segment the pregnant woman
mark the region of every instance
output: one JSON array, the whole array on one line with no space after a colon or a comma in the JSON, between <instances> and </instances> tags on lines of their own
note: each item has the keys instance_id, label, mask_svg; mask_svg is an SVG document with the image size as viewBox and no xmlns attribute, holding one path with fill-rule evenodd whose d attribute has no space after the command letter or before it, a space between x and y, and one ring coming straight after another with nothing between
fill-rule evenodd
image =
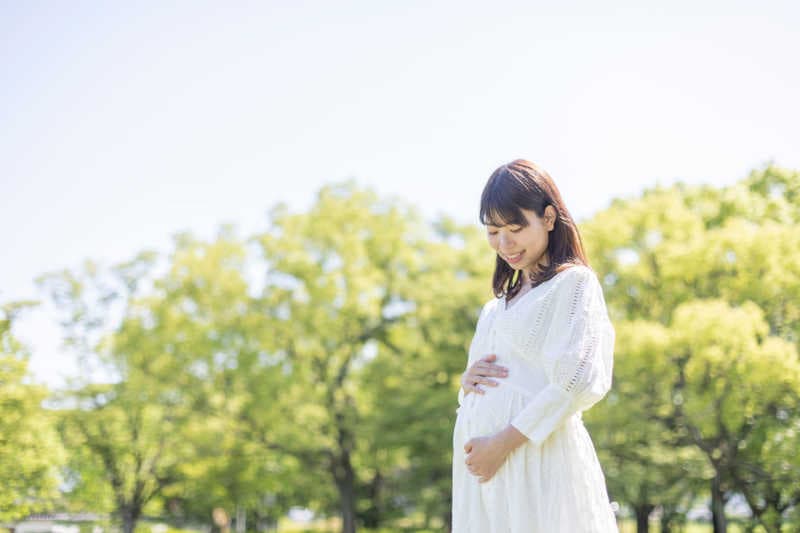
<instances>
[{"instance_id":1,"label":"pregnant woman","mask_svg":"<svg viewBox=\"0 0 800 533\"><path fill-rule=\"evenodd\" d=\"M586 260L579 232L552 179L544 170L529 161L516 160L497 169L488 180L481 198L480 219L487 229L488 242L497 254L492 284L495 297L483 306L469 351L467 369L462 376L453 439L453 533L606 533L619 531L594 446L580 415L605 396L611 387L615 332L608 316L601 285Z\"/></svg>"}]
</instances>

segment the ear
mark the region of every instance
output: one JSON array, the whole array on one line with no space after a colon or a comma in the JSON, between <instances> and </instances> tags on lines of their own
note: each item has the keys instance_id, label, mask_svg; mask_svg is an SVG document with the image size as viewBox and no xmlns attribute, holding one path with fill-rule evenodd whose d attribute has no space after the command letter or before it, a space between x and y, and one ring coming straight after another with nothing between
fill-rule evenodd
<instances>
[{"instance_id":1,"label":"ear","mask_svg":"<svg viewBox=\"0 0 800 533\"><path fill-rule=\"evenodd\" d=\"M552 231L554 228L555 221L557 217L557 213L555 207L551 205L547 205L545 209L544 214L545 225L548 231Z\"/></svg>"}]
</instances>

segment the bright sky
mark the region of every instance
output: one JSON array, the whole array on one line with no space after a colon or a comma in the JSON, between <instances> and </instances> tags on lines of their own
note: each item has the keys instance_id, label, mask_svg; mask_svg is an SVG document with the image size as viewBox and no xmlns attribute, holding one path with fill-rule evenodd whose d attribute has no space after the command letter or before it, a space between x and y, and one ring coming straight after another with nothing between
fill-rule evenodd
<instances>
[{"instance_id":1,"label":"bright sky","mask_svg":"<svg viewBox=\"0 0 800 533\"><path fill-rule=\"evenodd\" d=\"M236 222L245 234L264 228L268 208L283 200L296 210L307 208L322 184L351 177L385 195L400 195L430 218L441 211L476 225L478 201L484 182L495 167L519 156L540 163L554 178L571 210L579 220L606 206L614 196L635 194L645 186L679 180L725 185L768 162L800 169L800 71L798 67L800 9L797 2L675 1L659 6L635 2L432 2L103 2L0 2L0 238L5 251L0 266L0 301L43 297L31 280L40 273L77 266L86 258L116 263L149 246L166 250L174 233L187 229L209 238L221 222ZM73 360L59 349L55 317L43 308L22 320L16 332L33 348L32 369L37 380L56 385L75 369Z\"/></svg>"}]
</instances>

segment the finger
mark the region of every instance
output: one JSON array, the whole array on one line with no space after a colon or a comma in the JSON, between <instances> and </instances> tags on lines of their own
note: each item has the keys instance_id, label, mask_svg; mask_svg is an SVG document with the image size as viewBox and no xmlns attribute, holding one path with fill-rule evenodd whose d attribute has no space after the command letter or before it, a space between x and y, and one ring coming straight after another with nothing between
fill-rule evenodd
<instances>
[{"instance_id":1,"label":"finger","mask_svg":"<svg viewBox=\"0 0 800 533\"><path fill-rule=\"evenodd\" d=\"M464 388L465 392L470 391L476 391L476 383L479 378L475 376L467 376L462 382L462 387Z\"/></svg>"},{"instance_id":2,"label":"finger","mask_svg":"<svg viewBox=\"0 0 800 533\"><path fill-rule=\"evenodd\" d=\"M488 363L481 366L481 371L482 375L501 375L508 372L508 368L498 364Z\"/></svg>"},{"instance_id":3,"label":"finger","mask_svg":"<svg viewBox=\"0 0 800 533\"><path fill-rule=\"evenodd\" d=\"M490 363L478 362L472 367L471 372L474 374L482 375L487 372L491 372L493 366L497 366Z\"/></svg>"},{"instance_id":4,"label":"finger","mask_svg":"<svg viewBox=\"0 0 800 533\"><path fill-rule=\"evenodd\" d=\"M469 375L476 376L506 376L508 373L508 369L500 365L490 364L477 364L469 373Z\"/></svg>"},{"instance_id":5,"label":"finger","mask_svg":"<svg viewBox=\"0 0 800 533\"><path fill-rule=\"evenodd\" d=\"M479 383L491 386L495 386L499 383L487 378L480 377L476 377L471 387L474 391L481 392L481 390L478 386Z\"/></svg>"},{"instance_id":6,"label":"finger","mask_svg":"<svg viewBox=\"0 0 800 533\"><path fill-rule=\"evenodd\" d=\"M465 390L471 390L475 391L478 389L476 389L478 378L476 377L471 377L466 380L466 381L463 386L464 386Z\"/></svg>"},{"instance_id":7,"label":"finger","mask_svg":"<svg viewBox=\"0 0 800 533\"><path fill-rule=\"evenodd\" d=\"M473 387L477 386L477 385L484 376L482 376L478 374L470 376L469 376L467 380L469 385Z\"/></svg>"},{"instance_id":8,"label":"finger","mask_svg":"<svg viewBox=\"0 0 800 533\"><path fill-rule=\"evenodd\" d=\"M471 369L468 375L473 379L479 377L487 375L491 372L489 368L483 365L477 365L472 369Z\"/></svg>"},{"instance_id":9,"label":"finger","mask_svg":"<svg viewBox=\"0 0 800 533\"><path fill-rule=\"evenodd\" d=\"M498 365L492 365L491 370L490 368L491 375L496 376L504 376L508 375L509 371L508 368Z\"/></svg>"},{"instance_id":10,"label":"finger","mask_svg":"<svg viewBox=\"0 0 800 533\"><path fill-rule=\"evenodd\" d=\"M495 360L496 360L497 357L496 354L490 354L480 359L482 361L491 362Z\"/></svg>"},{"instance_id":11,"label":"finger","mask_svg":"<svg viewBox=\"0 0 800 533\"><path fill-rule=\"evenodd\" d=\"M488 370L483 370L479 368L475 369L472 369L466 373L465 377L466 381L474 383L478 378L484 376Z\"/></svg>"},{"instance_id":12,"label":"finger","mask_svg":"<svg viewBox=\"0 0 800 533\"><path fill-rule=\"evenodd\" d=\"M487 371L487 370L482 363L477 363L471 367L467 370L467 375L472 376L480 375Z\"/></svg>"}]
</instances>

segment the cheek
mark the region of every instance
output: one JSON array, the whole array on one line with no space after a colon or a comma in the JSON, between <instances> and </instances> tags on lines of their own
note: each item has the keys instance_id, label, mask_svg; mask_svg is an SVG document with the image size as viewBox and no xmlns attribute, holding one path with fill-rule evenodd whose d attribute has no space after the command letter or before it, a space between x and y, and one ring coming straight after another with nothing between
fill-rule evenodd
<instances>
[{"instance_id":1,"label":"cheek","mask_svg":"<svg viewBox=\"0 0 800 533\"><path fill-rule=\"evenodd\" d=\"M547 240L546 234L531 233L526 235L525 240L532 245L542 246L542 244L546 244L546 238Z\"/></svg>"}]
</instances>

